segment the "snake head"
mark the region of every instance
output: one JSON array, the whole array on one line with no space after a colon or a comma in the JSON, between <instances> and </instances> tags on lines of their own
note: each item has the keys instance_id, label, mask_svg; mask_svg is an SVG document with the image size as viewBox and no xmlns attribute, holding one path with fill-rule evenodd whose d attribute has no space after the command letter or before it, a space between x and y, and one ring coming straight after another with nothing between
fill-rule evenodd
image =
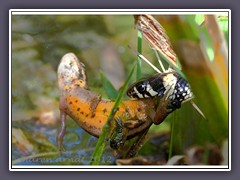
<instances>
[{"instance_id":1,"label":"snake head","mask_svg":"<svg viewBox=\"0 0 240 180\"><path fill-rule=\"evenodd\" d=\"M66 53L62 58L60 63L58 67L58 85L60 90L64 89L64 87L78 81L80 83L81 87L87 89L87 79L85 65L78 60L77 56L73 53Z\"/></svg>"},{"instance_id":2,"label":"snake head","mask_svg":"<svg viewBox=\"0 0 240 180\"><path fill-rule=\"evenodd\" d=\"M193 94L191 90L191 88L188 82L176 72L174 71L168 71L170 72L156 74L148 78L139 81L135 83L128 88L127 95L132 98L140 99L145 98L153 98L157 96L158 97L164 100L169 108L174 110L181 107L181 104L192 99L193 98Z\"/></svg>"}]
</instances>

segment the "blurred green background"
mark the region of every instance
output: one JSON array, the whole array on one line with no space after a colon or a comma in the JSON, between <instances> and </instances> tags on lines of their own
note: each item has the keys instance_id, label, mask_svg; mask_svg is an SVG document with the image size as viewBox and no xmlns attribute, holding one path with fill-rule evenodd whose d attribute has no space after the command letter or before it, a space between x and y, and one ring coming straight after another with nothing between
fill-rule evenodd
<instances>
[{"instance_id":1,"label":"blurred green background","mask_svg":"<svg viewBox=\"0 0 240 180\"><path fill-rule=\"evenodd\" d=\"M94 91L100 93L104 96L105 92L102 86L100 75L100 69L109 78L117 89L120 88L125 79L125 75L136 58L127 47L128 45L137 46L136 33L133 16L129 15L99 16L101 15L12 15L12 113L13 149L12 158L15 164L31 164L31 162L25 162L25 157L31 158L31 155L42 158L45 157L59 156L51 152L56 152L56 144L55 139L57 131L59 118L58 105L59 95L60 95L57 84L57 67L63 55L69 52L74 52L86 66L89 86ZM92 137L86 133L71 120L68 123L67 134L64 141L67 149L79 154L82 148L84 153L89 153L89 158L85 160L86 162L90 160L91 154L96 142L96 138ZM75 162L63 162L58 163L58 158L50 162L42 160L36 160L36 164L44 164L53 163L62 164ZM85 157L85 154L81 154L80 157ZM77 155L70 153L74 157ZM150 71L152 69L145 67Z\"/></svg>"}]
</instances>

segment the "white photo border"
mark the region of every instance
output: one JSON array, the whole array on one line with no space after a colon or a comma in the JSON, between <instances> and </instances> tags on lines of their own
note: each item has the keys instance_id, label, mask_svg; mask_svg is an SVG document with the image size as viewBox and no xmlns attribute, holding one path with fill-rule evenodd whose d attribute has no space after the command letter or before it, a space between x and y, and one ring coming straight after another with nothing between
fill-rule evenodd
<instances>
[{"instance_id":1,"label":"white photo border","mask_svg":"<svg viewBox=\"0 0 240 180\"><path fill-rule=\"evenodd\" d=\"M9 12L9 170L12 171L231 171L231 10L229 9L10 9ZM140 14L145 14L159 15L164 14L179 14L183 15L198 14L219 14L219 13L228 15L229 22L228 26L229 38L228 55L229 63L228 67L229 93L228 112L229 124L228 157L228 165L208 166L204 165L204 166L195 165L193 166L189 165L185 166L154 166L118 166L114 165L110 166L93 166L83 165L79 166L75 165L74 166L58 165L43 165L39 166L25 165L12 165L12 105L11 101L12 91L11 83L12 77L11 71L12 51L12 23L11 25L13 15L109 15Z\"/></svg>"}]
</instances>

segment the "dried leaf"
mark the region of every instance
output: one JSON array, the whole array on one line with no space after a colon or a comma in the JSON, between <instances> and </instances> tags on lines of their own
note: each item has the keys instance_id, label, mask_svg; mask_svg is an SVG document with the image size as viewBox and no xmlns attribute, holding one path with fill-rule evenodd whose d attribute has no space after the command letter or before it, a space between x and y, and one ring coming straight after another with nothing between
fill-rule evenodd
<instances>
[{"instance_id":1,"label":"dried leaf","mask_svg":"<svg viewBox=\"0 0 240 180\"><path fill-rule=\"evenodd\" d=\"M26 136L24 134L22 130L20 129L13 128L12 131L12 137L15 138L15 142L17 145L20 151L21 151L26 155L32 154L30 153L32 152L34 147L33 146L28 140Z\"/></svg>"},{"instance_id":2,"label":"dried leaf","mask_svg":"<svg viewBox=\"0 0 240 180\"><path fill-rule=\"evenodd\" d=\"M135 157L127 159L117 159L116 161L116 165L164 165L166 162L165 157L161 156L137 156L139 157Z\"/></svg>"},{"instance_id":3,"label":"dried leaf","mask_svg":"<svg viewBox=\"0 0 240 180\"><path fill-rule=\"evenodd\" d=\"M170 159L168 161L166 165L180 165L184 163L184 156L182 155L176 155L174 156Z\"/></svg>"},{"instance_id":4,"label":"dried leaf","mask_svg":"<svg viewBox=\"0 0 240 180\"><path fill-rule=\"evenodd\" d=\"M159 22L150 15L136 15L134 16L135 20L135 25L137 29L143 33L143 35L148 41L152 46L152 47L156 49L169 61L174 65L177 66L177 62L176 58L177 58L175 53L172 48L171 44L167 35L164 29Z\"/></svg>"}]
</instances>

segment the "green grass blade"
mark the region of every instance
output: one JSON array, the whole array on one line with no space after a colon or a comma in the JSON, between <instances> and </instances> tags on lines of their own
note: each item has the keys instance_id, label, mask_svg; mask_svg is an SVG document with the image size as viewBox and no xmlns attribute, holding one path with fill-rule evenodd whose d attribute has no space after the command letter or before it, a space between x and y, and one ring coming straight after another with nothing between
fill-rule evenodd
<instances>
[{"instance_id":1,"label":"green grass blade","mask_svg":"<svg viewBox=\"0 0 240 180\"><path fill-rule=\"evenodd\" d=\"M179 56L181 60L183 69L187 77L192 89L195 96L194 100L198 106L204 114L207 120L207 125L210 131L215 139L215 141L219 144L228 137L228 110L227 103L225 100L224 94L221 87L217 82L218 77L214 69L213 71L214 66L206 59L202 51L200 46L196 43L187 41L183 41L176 44L176 49ZM228 79L226 77L221 80Z\"/></svg>"},{"instance_id":2,"label":"green grass blade","mask_svg":"<svg viewBox=\"0 0 240 180\"><path fill-rule=\"evenodd\" d=\"M175 130L174 132L174 130L175 126L174 128L175 123L174 122L176 118L175 117L176 117L176 113L173 114L174 116L173 120L172 118L171 125L171 133L170 137L169 150L168 159L171 159L173 153L173 149L174 135Z\"/></svg>"},{"instance_id":3,"label":"green grass blade","mask_svg":"<svg viewBox=\"0 0 240 180\"><path fill-rule=\"evenodd\" d=\"M137 72L136 70L137 74L136 77L137 80L141 79L141 77L142 71L141 73L142 65L141 58L139 57L137 57ZM140 31L138 31L138 51L141 55L142 53L142 32Z\"/></svg>"},{"instance_id":4,"label":"green grass blade","mask_svg":"<svg viewBox=\"0 0 240 180\"><path fill-rule=\"evenodd\" d=\"M110 129L110 125L109 127L110 121L112 121L116 112L117 108L119 105L126 90L128 86L128 84L133 74L135 68L135 64L134 66L130 72L127 79L124 84L122 88L121 88L119 93L117 97L114 105L109 115L106 123L98 140L97 144L95 148L92 156L92 160L91 165L99 165L100 163L101 158L106 145L107 139L108 136L109 138Z\"/></svg>"},{"instance_id":5,"label":"green grass blade","mask_svg":"<svg viewBox=\"0 0 240 180\"><path fill-rule=\"evenodd\" d=\"M112 83L110 81L105 75L103 72L100 72L101 79L103 86L108 98L111 99L116 99L117 95L117 91L114 87Z\"/></svg>"},{"instance_id":6,"label":"green grass blade","mask_svg":"<svg viewBox=\"0 0 240 180\"><path fill-rule=\"evenodd\" d=\"M211 41L211 37L207 36L202 37L202 33L207 33L207 31L203 32L203 28L196 25L195 16L190 15L188 16L159 16L159 20L169 36L182 67L183 72L191 86L193 92L195 96L194 101L206 117L205 119L197 113L190 103L185 103L180 109L176 111L177 115L177 119L173 119L174 116L169 115L168 120L173 120L175 129L171 133L173 144L171 148L174 150L173 155L175 153L179 154L184 153L186 149L194 145L202 145L204 146L208 143L216 143L220 145L224 140L228 138L228 82L227 68L223 61L224 57L220 57L219 49L214 49L215 55L214 61L211 63L206 57L206 52L202 52L208 47L202 45L200 49L200 44L203 45L203 42ZM180 72L176 69L178 73L183 74ZM220 47L219 43L216 47ZM216 32L215 30L211 32Z\"/></svg>"}]
</instances>

